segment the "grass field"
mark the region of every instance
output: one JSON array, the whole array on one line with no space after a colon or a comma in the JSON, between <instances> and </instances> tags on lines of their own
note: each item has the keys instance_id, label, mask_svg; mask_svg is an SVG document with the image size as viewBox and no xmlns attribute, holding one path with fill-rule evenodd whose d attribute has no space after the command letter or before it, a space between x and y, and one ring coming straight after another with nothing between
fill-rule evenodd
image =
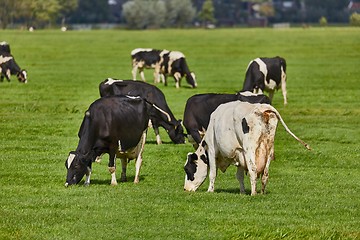
<instances>
[{"instance_id":1,"label":"grass field","mask_svg":"<svg viewBox=\"0 0 360 240\"><path fill-rule=\"evenodd\" d=\"M360 28L301 28L280 30L264 29L172 30L132 31L117 30L95 31L0 31L0 41L9 41L14 56L20 66L28 70L29 78L28 84L19 84L14 76L11 82L0 82L0 239L360 239L360 133L359 129L360 117L359 85L360 67ZM153 131L149 130L139 185L132 184L135 171L133 161L128 167L129 182L121 183L115 187L110 186L110 175L107 169L107 155L100 164L93 164L92 184L87 189L81 185L69 188L64 187L66 172L64 164L69 151L76 148L78 140L77 133L86 109L99 96L98 84L107 77L126 79L131 78L130 51L138 47L146 47L184 51L191 70L197 73L198 89L190 89L183 80L183 88L175 89L172 78L168 87L157 85L166 95L168 104L177 118L182 118L186 100L194 94L209 92L233 93L241 89L247 64L251 59L261 56L283 56L288 62L288 105L284 108L280 91L276 93L273 103L294 133L311 145L312 151L308 151L288 135L279 124L275 142L276 160L271 163L267 194L254 196L239 194L239 185L235 177L236 167L230 167L225 174L219 172L215 186L215 193L206 193L208 181L195 193L183 192L184 175L183 166L187 153L193 150L191 144L173 145L163 129L161 133L164 144L157 147ZM146 72L147 81L152 82L152 70ZM246 190L250 190L249 181L246 177Z\"/></svg>"}]
</instances>

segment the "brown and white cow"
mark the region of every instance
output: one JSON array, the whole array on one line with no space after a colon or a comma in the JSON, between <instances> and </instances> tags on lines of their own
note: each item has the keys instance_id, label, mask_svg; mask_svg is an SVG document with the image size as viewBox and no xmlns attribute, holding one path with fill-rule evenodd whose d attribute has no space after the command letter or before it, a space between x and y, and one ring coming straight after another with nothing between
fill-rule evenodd
<instances>
[{"instance_id":1,"label":"brown and white cow","mask_svg":"<svg viewBox=\"0 0 360 240\"><path fill-rule=\"evenodd\" d=\"M195 153L189 153L184 168L186 174L185 179L184 190L191 191L195 191L204 181L207 176L209 169L209 183L208 192L213 192L217 169L225 172L229 165L234 165L238 167L237 174L237 178L240 184L240 192L245 194L244 179L244 171L248 171L251 184L251 195L256 195L256 181L262 174L262 188L261 192L264 193L268 179L270 162L274 157L274 141L277 124L279 119L287 132L303 144L307 149L311 149L307 144L295 136L288 128L278 112L275 108L268 104L252 104L245 102L235 101L220 105L211 115L210 122L206 133L198 148Z\"/></svg>"}]
</instances>

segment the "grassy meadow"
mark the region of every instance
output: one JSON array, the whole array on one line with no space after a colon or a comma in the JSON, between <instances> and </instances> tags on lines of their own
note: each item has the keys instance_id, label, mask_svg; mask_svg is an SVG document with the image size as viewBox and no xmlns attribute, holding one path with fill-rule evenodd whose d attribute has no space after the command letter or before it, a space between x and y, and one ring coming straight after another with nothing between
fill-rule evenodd
<instances>
[{"instance_id":1,"label":"grassy meadow","mask_svg":"<svg viewBox=\"0 0 360 240\"><path fill-rule=\"evenodd\" d=\"M360 129L360 88L360 28L292 28L280 29L150 30L146 31L106 30L61 32L57 30L19 31L0 31L0 41L7 41L18 64L29 73L28 84L19 84L14 75L10 83L4 81L0 86L0 239L360 239ZM287 61L287 75L288 105L284 108L281 92L275 93L273 104L279 111L290 129L312 147L313 151L307 151L279 125L275 140L275 159L271 164L269 181L266 195L239 195L239 184L235 177L236 167L230 167L225 173L219 172L213 193L206 193L208 181L194 193L183 192L184 176L183 167L187 153L193 150L191 144L173 145L163 128L161 134L164 144L157 146L152 128L148 132L139 184L133 185L135 169L133 160L128 166L128 181L115 187L110 186L110 175L107 169L108 157L104 156L102 162L93 164L92 181L90 187L77 186L64 188L66 173L64 164L69 152L77 147L78 140L77 133L85 111L92 102L99 97L98 84L107 77L131 79L130 51L137 47L179 50L186 54L189 68L197 74L198 88L192 90L183 78L181 89L176 89L173 79L169 79L169 86L157 85L165 94L170 107L177 118L182 119L186 100L194 94L207 92L234 93L241 89L247 65L250 60L262 56L283 56ZM152 70L145 73L148 82L153 83ZM250 182L246 176L246 191L250 193ZM120 179L120 167L116 173Z\"/></svg>"}]
</instances>

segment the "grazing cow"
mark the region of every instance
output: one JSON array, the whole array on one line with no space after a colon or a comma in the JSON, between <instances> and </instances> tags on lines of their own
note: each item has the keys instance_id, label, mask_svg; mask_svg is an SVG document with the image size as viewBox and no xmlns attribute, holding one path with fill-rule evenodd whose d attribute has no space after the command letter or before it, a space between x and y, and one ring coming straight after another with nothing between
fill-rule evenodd
<instances>
[{"instance_id":1,"label":"grazing cow","mask_svg":"<svg viewBox=\"0 0 360 240\"><path fill-rule=\"evenodd\" d=\"M0 42L0 81L3 82L4 78L5 77L9 82L10 80L10 76L12 75L16 75L19 81L23 83L27 83L27 74L26 70L21 69L17 63L16 62L13 56L11 55L10 46L7 42Z\"/></svg>"},{"instance_id":2,"label":"grazing cow","mask_svg":"<svg viewBox=\"0 0 360 240\"><path fill-rule=\"evenodd\" d=\"M165 53L163 56L163 60L161 64L160 72L164 77L164 83L166 87L167 85L167 76L173 76L175 80L176 85L176 89L180 87L180 82L182 77L185 76L188 83L189 84L194 88L198 87L197 86L195 75L193 72L190 72L189 68L186 62L185 55L182 53L178 51L170 51L169 53Z\"/></svg>"},{"instance_id":3,"label":"grazing cow","mask_svg":"<svg viewBox=\"0 0 360 240\"><path fill-rule=\"evenodd\" d=\"M126 182L126 166L129 160L136 158L136 171L134 183L139 183L139 174L142 161L142 154L145 142L149 119L149 115L152 114L151 105L139 97L115 96L101 98L92 103L86 112L78 134L79 140L77 149L69 154L68 158L65 163L67 170L67 177L65 186L79 183L86 173L85 186L90 184L91 167L92 162L105 153L109 153L109 170L112 176L111 185L117 185L115 173L116 168L115 163L116 157L121 158L122 166L121 180ZM163 114L158 111L157 114Z\"/></svg>"},{"instance_id":4,"label":"grazing cow","mask_svg":"<svg viewBox=\"0 0 360 240\"><path fill-rule=\"evenodd\" d=\"M145 79L144 72L144 68L153 68L154 70L154 82L157 83L160 81L160 66L163 60L163 55L169 52L170 51L164 50L163 50L138 48L131 51L132 65L133 68L132 71L133 80L136 80L136 73L138 70L142 80L142 81L146 81Z\"/></svg>"},{"instance_id":5,"label":"grazing cow","mask_svg":"<svg viewBox=\"0 0 360 240\"><path fill-rule=\"evenodd\" d=\"M171 140L176 144L185 143L185 137L182 126L180 120L176 120L175 117L168 106L164 95L161 90L154 86L145 82L128 80L121 80L109 78L100 83L99 88L100 94L101 96L122 95L139 96L145 99L151 103L165 111L166 113L162 119L156 118L150 118L156 135L157 144L162 144L159 132L159 126L162 126L167 132Z\"/></svg>"},{"instance_id":6,"label":"grazing cow","mask_svg":"<svg viewBox=\"0 0 360 240\"><path fill-rule=\"evenodd\" d=\"M198 94L193 96L188 99L185 107L183 124L187 131L189 141L193 143L195 150L201 141L203 135L204 135L209 123L211 113L221 104L229 102L238 100L246 102L255 103L265 103L269 104L270 102L269 98L265 95L261 94L254 94L250 92L240 92L236 94L217 94L213 93L203 94Z\"/></svg>"},{"instance_id":7,"label":"grazing cow","mask_svg":"<svg viewBox=\"0 0 360 240\"><path fill-rule=\"evenodd\" d=\"M288 104L287 103L286 80L286 62L284 58L278 57L272 58L257 58L251 61L248 66L246 73L242 91L251 91L255 93L262 93L264 90L269 92L269 97L272 102L274 91L279 89L281 86L284 100L284 105Z\"/></svg>"},{"instance_id":8,"label":"grazing cow","mask_svg":"<svg viewBox=\"0 0 360 240\"><path fill-rule=\"evenodd\" d=\"M308 149L311 149L307 144L295 136L288 128L278 112L275 108L268 104L254 104L238 101L221 104L211 115L211 119L206 133L203 139L195 153L189 153L184 168L186 174L185 179L184 190L191 191L195 191L204 181L209 170L209 183L208 192L214 192L214 184L218 168L224 173L230 164L238 167L236 176L240 184L240 192L245 194L244 179L244 171L248 171L251 184L251 195L256 195L256 181L262 174L262 187L261 192L264 193L268 179L270 162L274 157L274 140L278 119L285 128L287 132L299 141Z\"/></svg>"}]
</instances>

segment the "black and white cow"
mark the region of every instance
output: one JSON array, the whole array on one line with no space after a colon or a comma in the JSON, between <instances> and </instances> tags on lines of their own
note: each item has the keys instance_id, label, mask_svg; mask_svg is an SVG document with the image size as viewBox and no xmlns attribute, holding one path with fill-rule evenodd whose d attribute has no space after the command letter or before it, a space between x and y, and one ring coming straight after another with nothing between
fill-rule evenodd
<instances>
[{"instance_id":1,"label":"black and white cow","mask_svg":"<svg viewBox=\"0 0 360 240\"><path fill-rule=\"evenodd\" d=\"M126 166L129 160L136 159L136 171L134 183L139 183L139 174L142 161L142 154L144 147L150 114L155 113L149 110L154 107L139 97L117 96L110 96L101 98L92 103L86 112L78 134L79 138L79 142L76 150L70 153L65 163L67 170L67 176L65 186L71 185L79 183L86 173L85 185L90 185L90 179L92 162L105 153L109 153L109 163L108 167L112 177L111 182L112 185L118 185L115 174L116 168L116 157L121 158L122 166L121 180L126 182ZM155 114L162 114L160 111Z\"/></svg>"},{"instance_id":2,"label":"black and white cow","mask_svg":"<svg viewBox=\"0 0 360 240\"><path fill-rule=\"evenodd\" d=\"M160 71L161 73L164 77L164 83L166 87L167 85L167 76L173 76L175 80L176 89L177 88L179 88L181 79L185 76L187 83L191 85L191 87L196 88L197 86L196 78L194 73L190 71L186 61L185 55L182 53L178 51L170 51L169 53L165 53L163 56L163 60L160 67Z\"/></svg>"},{"instance_id":3,"label":"black and white cow","mask_svg":"<svg viewBox=\"0 0 360 240\"><path fill-rule=\"evenodd\" d=\"M163 55L169 52L168 50L161 50L146 48L137 48L131 51L132 65L133 68L132 71L133 80L136 80L136 74L138 70L142 81L145 81L144 70L146 68L150 68L154 69L154 82L156 83L160 82L160 67L163 60Z\"/></svg>"},{"instance_id":4,"label":"black and white cow","mask_svg":"<svg viewBox=\"0 0 360 240\"><path fill-rule=\"evenodd\" d=\"M10 51L10 45L6 42L1 42L0 45L0 80L2 83L5 77L9 82L10 80L10 76L12 75L16 75L19 81L23 83L27 83L27 74L26 70L20 68L18 64L16 62Z\"/></svg>"},{"instance_id":5,"label":"black and white cow","mask_svg":"<svg viewBox=\"0 0 360 240\"><path fill-rule=\"evenodd\" d=\"M278 56L271 58L257 58L251 61L248 66L246 73L242 91L251 91L255 93L262 93L264 90L269 92L270 102L273 99L274 91L279 89L281 87L284 100L284 105L288 104L287 103L286 78L286 62L284 58Z\"/></svg>"},{"instance_id":6,"label":"black and white cow","mask_svg":"<svg viewBox=\"0 0 360 240\"><path fill-rule=\"evenodd\" d=\"M255 103L265 103L269 104L270 102L269 98L263 94L254 94L250 92L240 92L236 94L218 94L214 93L200 94L195 95L191 97L187 100L184 112L184 118L183 123L185 128L186 128L189 141L193 143L195 150L201 141L203 135L204 135L209 123L211 113L221 104L229 102L238 100L246 102Z\"/></svg>"},{"instance_id":7,"label":"black and white cow","mask_svg":"<svg viewBox=\"0 0 360 240\"><path fill-rule=\"evenodd\" d=\"M244 173L246 170L249 174L251 185L251 195L256 195L256 181L262 175L262 187L261 191L263 194L268 180L270 163L274 156L274 140L278 121L280 120L286 131L310 150L309 146L290 131L276 109L268 104L254 104L238 101L221 104L211 115L209 126L203 139L195 153L189 153L184 168L186 174L185 179L184 190L191 191L195 191L203 183L209 172L209 183L208 192L213 192L218 168L224 173L230 165L234 165L238 168L236 176L240 184L240 192L245 194L244 179Z\"/></svg>"},{"instance_id":8,"label":"black and white cow","mask_svg":"<svg viewBox=\"0 0 360 240\"><path fill-rule=\"evenodd\" d=\"M123 80L109 78L100 83L99 87L100 95L102 96L121 95L140 96L161 109L167 113L161 118L150 118L156 135L157 144L162 144L159 132L159 126L162 126L167 132L171 140L176 144L180 144L185 142L185 137L181 123L181 120L177 120L170 109L166 101L165 96L161 90L155 86L141 81Z\"/></svg>"}]
</instances>

